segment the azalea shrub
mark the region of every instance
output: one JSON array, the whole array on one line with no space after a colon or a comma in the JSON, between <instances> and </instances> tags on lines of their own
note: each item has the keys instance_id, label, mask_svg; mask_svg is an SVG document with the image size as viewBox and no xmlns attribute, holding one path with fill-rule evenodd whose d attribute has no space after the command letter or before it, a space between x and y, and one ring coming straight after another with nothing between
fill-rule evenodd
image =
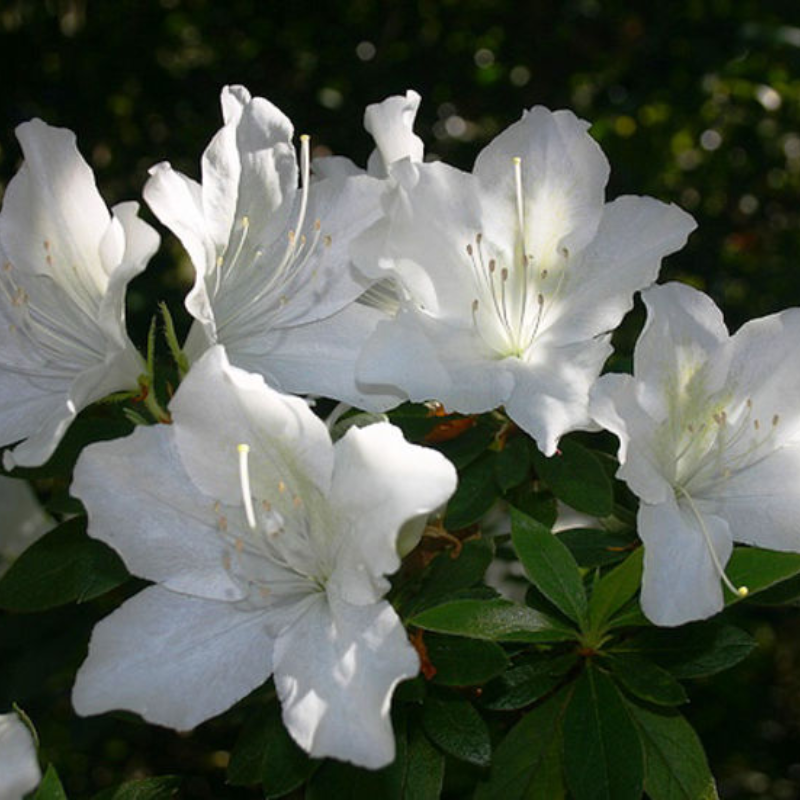
<instances>
[{"instance_id":1,"label":"azalea shrub","mask_svg":"<svg viewBox=\"0 0 800 800\"><path fill-rule=\"evenodd\" d=\"M3 535L0 599L16 704L0 717L0 798L157 798L193 795L193 777L211 760L224 774L225 796L431 799L442 797L703 800L718 796L701 741L681 712L689 682L734 667L756 646L726 608L751 603L793 604L800 596L800 319L797 308L749 321L731 335L713 299L684 283L657 283L662 260L702 233L681 207L644 196L605 197L610 165L585 122L570 111L533 107L480 151L470 173L430 160L413 124L421 99L413 90L367 107L363 120L376 148L365 166L340 156L313 158L311 144L278 108L238 85L221 91L222 125L203 152L194 178L163 162L152 166L142 197L163 227L157 233L131 201L107 209L71 132L32 119L16 130L25 162L6 190L0 217L0 434L10 491L27 491L24 517ZM184 304L193 321L184 342L162 303L140 353L124 324L126 287L158 250L161 236L178 238L195 272ZM82 780L63 770L64 753L116 736L162 741L164 759L129 777L87 762ZM640 294L647 318L631 354L615 350L613 337ZM41 698L55 696L75 735L68 743L48 740ZM47 501L47 515L31 502L29 481Z\"/></svg>"}]
</instances>

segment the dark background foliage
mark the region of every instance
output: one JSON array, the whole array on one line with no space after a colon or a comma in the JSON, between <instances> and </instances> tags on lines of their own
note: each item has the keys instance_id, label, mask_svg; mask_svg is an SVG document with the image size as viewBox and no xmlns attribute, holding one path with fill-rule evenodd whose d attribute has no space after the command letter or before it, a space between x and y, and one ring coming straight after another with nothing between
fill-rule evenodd
<instances>
[{"instance_id":1,"label":"dark background foliage","mask_svg":"<svg viewBox=\"0 0 800 800\"><path fill-rule=\"evenodd\" d=\"M0 187L11 178L20 160L12 128L33 115L74 130L108 203L139 197L150 165L165 159L196 177L202 149L219 124L218 92L224 83L237 82L270 99L290 116L300 132L310 132L317 154L344 153L364 164L372 145L361 124L364 105L413 87L424 96L417 127L430 153L468 169L481 146L529 106L568 107L589 120L613 167L608 196L638 192L681 204L700 224L686 249L668 260L662 277L683 279L713 294L732 326L800 302L800 12L796 0L682 0L652 4L589 0L415 0L339 0L321 3L191 0L0 0ZM800 618L795 610L747 612L744 621L762 646L740 669L693 686L688 716L700 733L726 798L800 798ZM194 796L219 796L228 739L206 725L194 748L161 731L133 726L123 738L101 721L75 727L67 702L68 681L59 676L77 657L51 644L65 623L89 631L84 610L37 618L15 618L4 634L1 707L7 707L6 689L39 675L30 708L66 780L78 791L150 769L207 775ZM165 246L146 274L135 281L129 300L133 337L141 344L157 299L164 298L178 314L192 273L179 245L164 232ZM37 643L32 656L17 665L12 653L27 641Z\"/></svg>"}]
</instances>

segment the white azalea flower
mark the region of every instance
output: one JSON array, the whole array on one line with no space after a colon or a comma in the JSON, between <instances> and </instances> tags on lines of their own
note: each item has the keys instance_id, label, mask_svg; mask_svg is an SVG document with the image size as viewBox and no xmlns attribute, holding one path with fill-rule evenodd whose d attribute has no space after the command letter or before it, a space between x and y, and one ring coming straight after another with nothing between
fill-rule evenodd
<instances>
[{"instance_id":1,"label":"white azalea flower","mask_svg":"<svg viewBox=\"0 0 800 800\"><path fill-rule=\"evenodd\" d=\"M36 788L42 778L33 737L29 729L16 713L0 714L0 800L21 800L29 792Z\"/></svg>"},{"instance_id":2,"label":"white azalea flower","mask_svg":"<svg viewBox=\"0 0 800 800\"><path fill-rule=\"evenodd\" d=\"M351 429L334 446L324 425L301 400L269 390L262 378L230 366L223 348L214 346L194 365L170 404L174 424L140 429L127 439L88 446L78 463L72 492L83 500L89 513L89 533L118 549L132 573L155 582L95 627L88 656L78 675L72 699L79 714L90 714L116 708L132 709L150 721L184 731L225 710L273 675L287 728L298 744L315 757L331 756L378 769L394 758L394 742L388 709L395 684L418 671L418 659L393 608L382 598L389 585L385 577L399 567L396 543L401 526L437 508L454 492L456 477L452 465L437 452L406 443L398 429L386 423Z\"/></svg>"},{"instance_id":3,"label":"white azalea flower","mask_svg":"<svg viewBox=\"0 0 800 800\"><path fill-rule=\"evenodd\" d=\"M49 126L37 118L16 128L26 161L6 189L0 220L0 427L0 445L26 440L4 456L5 467L41 465L49 458L72 420L82 408L114 391L135 390L144 366L125 331L124 296L128 281L142 270L160 243L156 232L137 217L137 203L123 203L113 207L111 215L99 194L91 170L77 150L73 133Z\"/></svg>"},{"instance_id":4,"label":"white azalea flower","mask_svg":"<svg viewBox=\"0 0 800 800\"><path fill-rule=\"evenodd\" d=\"M360 356L356 374L363 388L394 392L398 399L437 400L453 411L482 412L504 405L510 417L552 455L559 437L570 430L589 427L588 391L610 352L609 335L632 304L632 294L655 279L663 256L681 247L695 224L682 210L646 197L622 197L604 204L608 165L602 151L586 131L587 125L569 112L534 108L487 146L478 157L472 175L440 163L416 164L405 158L389 167L397 186L384 200L385 217L355 241L352 253L357 265L370 278L395 277L406 294L404 305L392 320L381 322Z\"/></svg>"},{"instance_id":5,"label":"white azalea flower","mask_svg":"<svg viewBox=\"0 0 800 800\"><path fill-rule=\"evenodd\" d=\"M292 142L293 129L289 120L264 98L253 98L243 86L229 86L222 90L223 126L203 153L202 185L173 170L167 162L153 167L143 194L158 218L182 240L198 275L185 305L196 320L187 343L187 356L194 361L211 345L223 343L233 364L263 375L271 385L283 391L319 394L364 407L380 407L379 397L367 398L355 388L354 364L360 346L384 315L378 308L355 302L371 284L349 262L349 242L379 217L381 180L343 168L339 159L332 160L326 177L311 182L309 138L302 136L299 170Z\"/></svg>"},{"instance_id":6,"label":"white azalea flower","mask_svg":"<svg viewBox=\"0 0 800 800\"><path fill-rule=\"evenodd\" d=\"M719 310L708 296L681 284L667 284L642 293L649 312L646 325L634 351L634 376L612 374L601 377L593 390L590 410L595 420L620 438L618 474L641 499L637 525L646 550L641 602L645 614L657 625L674 625L711 616L723 608L722 582L743 596L747 587L734 587L723 571L735 541L775 550L800 551L800 352L800 309L793 309L749 322L730 337Z\"/></svg>"}]
</instances>

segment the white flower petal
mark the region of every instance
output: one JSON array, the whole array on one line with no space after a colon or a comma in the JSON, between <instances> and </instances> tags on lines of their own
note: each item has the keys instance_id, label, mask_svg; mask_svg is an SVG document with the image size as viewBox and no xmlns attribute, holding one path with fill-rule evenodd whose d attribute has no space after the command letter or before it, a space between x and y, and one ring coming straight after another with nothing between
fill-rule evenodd
<instances>
[{"instance_id":1,"label":"white flower petal","mask_svg":"<svg viewBox=\"0 0 800 800\"><path fill-rule=\"evenodd\" d=\"M370 173L381 177L386 175L388 165L403 158L408 158L412 161L421 162L424 154L424 146L420 138L413 134L414 121L422 97L416 92L409 89L404 96L398 95L390 97L381 102L367 106L364 117L364 127L373 137L377 146L376 154L371 159Z\"/></svg>"},{"instance_id":2,"label":"white flower petal","mask_svg":"<svg viewBox=\"0 0 800 800\"><path fill-rule=\"evenodd\" d=\"M650 285L656 279L663 257L683 247L689 234L696 226L694 220L675 205L667 205L649 197L623 196L605 206L595 238L578 256L571 258L565 267L564 281L561 290L565 302L556 306L546 320L546 327L564 343L584 340L615 329L632 306L634 292Z\"/></svg>"},{"instance_id":3,"label":"white flower petal","mask_svg":"<svg viewBox=\"0 0 800 800\"><path fill-rule=\"evenodd\" d=\"M0 800L22 800L26 794L36 788L41 779L41 773L37 757L35 744L31 732L16 713L0 714Z\"/></svg>"},{"instance_id":4,"label":"white flower petal","mask_svg":"<svg viewBox=\"0 0 800 800\"><path fill-rule=\"evenodd\" d=\"M82 717L119 708L136 712L148 721L180 730L187 730L224 711L266 681L272 669L272 641L266 632L263 612L241 610L234 604L181 595L156 586L144 590L119 608L95 627L90 644L88 657L78 672L72 698L75 709Z\"/></svg>"},{"instance_id":5,"label":"white flower petal","mask_svg":"<svg viewBox=\"0 0 800 800\"><path fill-rule=\"evenodd\" d=\"M401 566L396 545L401 527L414 518L425 517L447 501L456 488L457 476L452 464L437 451L406 443L400 430L387 423L380 423L361 428L351 428L335 445L336 458L329 500L338 518L348 520L342 527L336 566L328 585L346 601L357 604L375 603L390 587L384 576L394 572Z\"/></svg>"},{"instance_id":6,"label":"white flower petal","mask_svg":"<svg viewBox=\"0 0 800 800\"><path fill-rule=\"evenodd\" d=\"M241 600L246 594L223 567L226 549L219 528L224 512L215 508L215 500L197 490L186 474L174 446L171 426L139 427L130 437L91 445L83 451L77 463L71 493L83 501L89 511L89 530L92 536L105 542L119 552L132 574L158 583L171 590L209 599Z\"/></svg>"},{"instance_id":7,"label":"white flower petal","mask_svg":"<svg viewBox=\"0 0 800 800\"><path fill-rule=\"evenodd\" d=\"M355 366L360 350L378 323L387 316L376 309L354 302L329 318L277 330L264 336L244 339L226 347L231 362L243 368L263 375L270 385L281 391L299 394L311 393L337 399L356 407L377 412L400 402L399 396L383 393L366 393L356 385Z\"/></svg>"},{"instance_id":8,"label":"white flower petal","mask_svg":"<svg viewBox=\"0 0 800 800\"><path fill-rule=\"evenodd\" d=\"M481 343L472 331L446 324L438 319L412 309L399 311L395 319L379 323L373 336L367 341L356 364L356 375L360 386L365 389L405 395L414 402L433 400L440 402L450 411L466 413L480 413L500 406L509 398L514 385L509 361L488 360Z\"/></svg>"},{"instance_id":9,"label":"white flower petal","mask_svg":"<svg viewBox=\"0 0 800 800\"><path fill-rule=\"evenodd\" d=\"M205 493L226 503L241 503L242 491L237 446L244 443L251 448L249 466L252 483L267 491L285 481L289 473L302 476L323 492L327 492L333 467L333 450L326 427L301 399L281 394L269 388L261 377L231 366L223 348L216 346L210 350L193 366L170 405L174 421L175 440L184 467L194 483Z\"/></svg>"},{"instance_id":10,"label":"white flower petal","mask_svg":"<svg viewBox=\"0 0 800 800\"><path fill-rule=\"evenodd\" d=\"M604 193L609 174L608 162L600 148L587 132L588 124L569 111L552 111L537 105L495 138L478 156L473 172L485 192L484 215L484 231L489 238L510 239L517 222L516 192L513 158L521 159L527 249L537 263L547 266L564 247L574 256L594 238L603 211Z\"/></svg>"},{"instance_id":11,"label":"white flower petal","mask_svg":"<svg viewBox=\"0 0 800 800\"><path fill-rule=\"evenodd\" d=\"M800 485L800 443L781 448L754 464L727 479L721 480L714 493L708 500L716 514L726 519L735 541L781 551L800 552Z\"/></svg>"},{"instance_id":12,"label":"white flower petal","mask_svg":"<svg viewBox=\"0 0 800 800\"><path fill-rule=\"evenodd\" d=\"M657 505L642 504L638 516L638 528L645 547L641 602L644 613L655 624L663 626L677 626L689 621L707 618L719 612L723 606L723 595L720 574L713 562L707 542L697 518L689 508L669 497L665 502ZM731 533L726 521L712 514L705 513L700 509L703 524L716 552L720 564L724 567L732 551Z\"/></svg>"},{"instance_id":13,"label":"white flower petal","mask_svg":"<svg viewBox=\"0 0 800 800\"><path fill-rule=\"evenodd\" d=\"M634 493L648 503L653 504L663 503L672 490L662 471L662 467L651 445L652 434L657 424L638 403L636 397L637 384L631 375L608 374L600 377L591 389L589 411L591 416L598 424L618 437L620 443L617 457L621 465L616 476L626 482Z\"/></svg>"},{"instance_id":14,"label":"white flower petal","mask_svg":"<svg viewBox=\"0 0 800 800\"><path fill-rule=\"evenodd\" d=\"M649 414L659 421L668 414L668 394L680 394L703 366L711 354L717 352L719 345L729 338L721 312L709 297L687 286L675 282L653 287L641 293L648 310L647 320L634 350L634 373L639 384L639 400ZM718 387L707 387L711 392Z\"/></svg>"},{"instance_id":15,"label":"white flower petal","mask_svg":"<svg viewBox=\"0 0 800 800\"><path fill-rule=\"evenodd\" d=\"M535 345L529 362L509 357L505 362L514 374L514 387L505 403L507 415L532 437L545 455L554 455L559 437L573 430L589 430L595 427L588 414L589 391L612 350L608 335L583 342L562 345L555 343L548 347L544 342L538 350Z\"/></svg>"},{"instance_id":16,"label":"white flower petal","mask_svg":"<svg viewBox=\"0 0 800 800\"><path fill-rule=\"evenodd\" d=\"M390 715L391 696L397 683L418 673L419 661L394 610L385 602L364 606L352 606L332 596L327 602L322 594L314 605L276 640L274 656L276 688L283 707L283 721L296 742L313 757L332 757L372 769L383 767L394 759L395 751Z\"/></svg>"}]
</instances>

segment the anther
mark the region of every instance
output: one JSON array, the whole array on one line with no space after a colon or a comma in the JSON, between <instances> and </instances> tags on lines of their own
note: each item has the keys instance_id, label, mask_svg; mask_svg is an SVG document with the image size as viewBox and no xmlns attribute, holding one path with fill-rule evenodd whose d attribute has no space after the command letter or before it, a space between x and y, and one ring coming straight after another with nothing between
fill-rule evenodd
<instances>
[{"instance_id":1,"label":"anther","mask_svg":"<svg viewBox=\"0 0 800 800\"><path fill-rule=\"evenodd\" d=\"M772 423L773 427L777 426L779 422L779 415L775 414L772 419Z\"/></svg>"},{"instance_id":2,"label":"anther","mask_svg":"<svg viewBox=\"0 0 800 800\"><path fill-rule=\"evenodd\" d=\"M286 490L286 484L282 480L278 482L278 489L279 493L284 493Z\"/></svg>"},{"instance_id":3,"label":"anther","mask_svg":"<svg viewBox=\"0 0 800 800\"><path fill-rule=\"evenodd\" d=\"M330 235L326 235L323 240L325 248L326 247L330 247L332 243L332 238Z\"/></svg>"},{"instance_id":4,"label":"anther","mask_svg":"<svg viewBox=\"0 0 800 800\"><path fill-rule=\"evenodd\" d=\"M508 277L508 269L506 268L502 268L501 273L501 280L503 281L507 281Z\"/></svg>"},{"instance_id":5,"label":"anther","mask_svg":"<svg viewBox=\"0 0 800 800\"><path fill-rule=\"evenodd\" d=\"M753 422L754 428L757 432L760 428L760 422L758 419L754 419Z\"/></svg>"},{"instance_id":6,"label":"anther","mask_svg":"<svg viewBox=\"0 0 800 800\"><path fill-rule=\"evenodd\" d=\"M488 264L489 271L492 275L495 272L496 268L496 260L491 258Z\"/></svg>"},{"instance_id":7,"label":"anther","mask_svg":"<svg viewBox=\"0 0 800 800\"><path fill-rule=\"evenodd\" d=\"M471 257L473 256L473 249L472 245L468 243L466 246L466 250L467 254Z\"/></svg>"},{"instance_id":8,"label":"anther","mask_svg":"<svg viewBox=\"0 0 800 800\"><path fill-rule=\"evenodd\" d=\"M256 521L252 501L249 476L248 463L248 457L250 450L249 445L243 443L236 446L239 454L239 468L242 497L248 525L252 531L256 529Z\"/></svg>"}]
</instances>

